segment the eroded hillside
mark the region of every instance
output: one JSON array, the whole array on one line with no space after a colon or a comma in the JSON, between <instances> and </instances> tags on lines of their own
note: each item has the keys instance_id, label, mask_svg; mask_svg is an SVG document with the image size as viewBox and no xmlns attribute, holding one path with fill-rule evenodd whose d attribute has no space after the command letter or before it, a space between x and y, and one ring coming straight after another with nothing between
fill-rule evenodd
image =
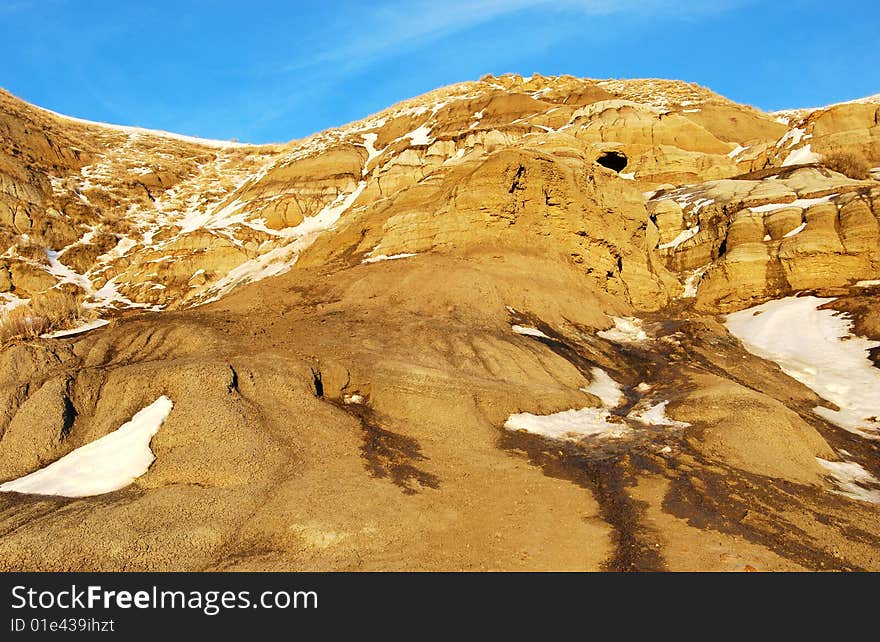
<instances>
[{"instance_id":1,"label":"eroded hillside","mask_svg":"<svg viewBox=\"0 0 880 642\"><path fill-rule=\"evenodd\" d=\"M252 146L74 121L0 94L0 292L8 315L26 310L57 290L83 303L56 337L11 336L0 355L0 491L0 568L25 569L874 569L880 567L879 369L880 182L831 161L843 152L880 167L880 106L870 101L769 115L684 82L502 76L454 85L399 104L362 121L282 145ZM138 441L123 450L146 454L133 470L103 467L102 440L121 431ZM80 470L119 490L73 496L60 471Z\"/></svg>"}]
</instances>

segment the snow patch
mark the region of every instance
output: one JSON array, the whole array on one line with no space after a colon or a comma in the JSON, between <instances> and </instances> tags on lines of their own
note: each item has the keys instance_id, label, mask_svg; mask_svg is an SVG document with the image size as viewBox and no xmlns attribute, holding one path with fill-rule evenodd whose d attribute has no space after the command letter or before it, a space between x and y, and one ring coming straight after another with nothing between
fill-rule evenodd
<instances>
[{"instance_id":1,"label":"snow patch","mask_svg":"<svg viewBox=\"0 0 880 642\"><path fill-rule=\"evenodd\" d=\"M788 238L796 235L803 231L806 227L806 221L797 227L785 234L782 238Z\"/></svg>"},{"instance_id":2,"label":"snow patch","mask_svg":"<svg viewBox=\"0 0 880 642\"><path fill-rule=\"evenodd\" d=\"M147 135L196 144L209 147L222 148L247 147L251 145L234 141L207 139L159 130L131 126L119 125L95 121L69 116L43 108L36 108L65 120L102 128L132 135Z\"/></svg>"},{"instance_id":3,"label":"snow patch","mask_svg":"<svg viewBox=\"0 0 880 642\"><path fill-rule=\"evenodd\" d=\"M570 441L578 441L584 437L593 436L603 438L619 438L629 432L629 428L622 422L609 422L610 414L606 408L585 408L577 410L567 410L547 415L536 415L529 413L520 413L511 415L504 424L504 428L511 431L523 431L552 439Z\"/></svg>"},{"instance_id":4,"label":"snow patch","mask_svg":"<svg viewBox=\"0 0 880 642\"><path fill-rule=\"evenodd\" d=\"M93 321L87 322L76 327L52 332L41 335L41 338L58 338L80 334L106 325L110 322L101 318Z\"/></svg>"},{"instance_id":5,"label":"snow patch","mask_svg":"<svg viewBox=\"0 0 880 642\"><path fill-rule=\"evenodd\" d=\"M198 302L203 304L215 301L242 283L253 282L285 273L294 265L301 252L308 248L318 237L323 232L331 228L354 203L366 187L366 181L360 181L354 190L348 194L340 194L335 200L313 216L305 219L297 226L285 230L285 235L294 238L291 242L276 248L256 258L244 262L231 270L207 290L211 297Z\"/></svg>"},{"instance_id":6,"label":"snow patch","mask_svg":"<svg viewBox=\"0 0 880 642\"><path fill-rule=\"evenodd\" d=\"M766 213L786 208L797 207L804 209L816 204L828 202L837 197L838 193L834 193L822 197L807 199L797 199L789 203L772 203L748 208L749 211L756 213Z\"/></svg>"},{"instance_id":7,"label":"snow patch","mask_svg":"<svg viewBox=\"0 0 880 642\"><path fill-rule=\"evenodd\" d=\"M829 471L830 476L838 489L836 492L847 497L872 503L880 503L880 480L877 479L856 462L843 461L839 462L830 461L817 457L817 462L824 468ZM874 489L864 488L865 485L878 487Z\"/></svg>"},{"instance_id":8,"label":"snow patch","mask_svg":"<svg viewBox=\"0 0 880 642\"><path fill-rule=\"evenodd\" d=\"M388 255L382 254L380 255L367 257L362 260L362 263L368 264L382 261L393 260L412 257L417 255L414 253L398 253L400 254Z\"/></svg>"},{"instance_id":9,"label":"snow patch","mask_svg":"<svg viewBox=\"0 0 880 642\"><path fill-rule=\"evenodd\" d=\"M662 250L674 248L698 234L700 230L700 226L698 223L695 227L683 230L670 242L659 245L658 248Z\"/></svg>"},{"instance_id":10,"label":"snow patch","mask_svg":"<svg viewBox=\"0 0 880 642\"><path fill-rule=\"evenodd\" d=\"M362 170L362 176L366 176L368 172L368 167L372 160L380 155L384 152L384 148L380 150L376 150L374 146L379 134L374 133L368 133L366 134L362 134L363 144L368 153L368 157L365 162L364 167Z\"/></svg>"},{"instance_id":11,"label":"snow patch","mask_svg":"<svg viewBox=\"0 0 880 642\"><path fill-rule=\"evenodd\" d=\"M799 149L790 152L782 164L783 167L794 165L813 163L819 162L822 158L822 156L811 151L811 145L807 143L807 145Z\"/></svg>"},{"instance_id":12,"label":"snow patch","mask_svg":"<svg viewBox=\"0 0 880 642\"><path fill-rule=\"evenodd\" d=\"M684 284L684 290L680 298L695 298L697 295L699 285L703 276L711 265L709 264L693 271Z\"/></svg>"},{"instance_id":13,"label":"snow patch","mask_svg":"<svg viewBox=\"0 0 880 642\"><path fill-rule=\"evenodd\" d=\"M8 312L21 305L27 304L30 300L17 297L16 295L8 292L0 292L0 313Z\"/></svg>"},{"instance_id":14,"label":"snow patch","mask_svg":"<svg viewBox=\"0 0 880 642\"><path fill-rule=\"evenodd\" d=\"M620 385L603 370L598 367L592 367L591 372L593 378L589 386L580 389L594 395L602 401L603 405L609 408L616 408L625 401L625 396Z\"/></svg>"},{"instance_id":15,"label":"snow patch","mask_svg":"<svg viewBox=\"0 0 880 642\"><path fill-rule=\"evenodd\" d=\"M666 415L666 409L670 401L666 400L653 405L644 405L640 404L633 408L627 416L627 418L650 426L663 426L679 428L685 428L690 426L688 422L677 421L670 418Z\"/></svg>"},{"instance_id":16,"label":"snow patch","mask_svg":"<svg viewBox=\"0 0 880 642\"><path fill-rule=\"evenodd\" d=\"M529 326L513 325L511 327L512 331L518 334L537 337L551 339L548 335L537 329Z\"/></svg>"},{"instance_id":17,"label":"snow patch","mask_svg":"<svg viewBox=\"0 0 880 642\"><path fill-rule=\"evenodd\" d=\"M430 134L432 128L429 125L425 124L412 131L404 135L403 138L410 138L410 145L429 145L432 141Z\"/></svg>"},{"instance_id":18,"label":"snow patch","mask_svg":"<svg viewBox=\"0 0 880 642\"><path fill-rule=\"evenodd\" d=\"M801 128L796 127L786 132L776 144L777 149L784 146L788 148L794 147L800 143L802 139L809 138L812 136L808 135L805 136L805 130Z\"/></svg>"},{"instance_id":19,"label":"snow patch","mask_svg":"<svg viewBox=\"0 0 880 642\"><path fill-rule=\"evenodd\" d=\"M606 330L598 331L597 334L600 337L616 343L636 343L644 341L648 339L648 335L643 329L641 319L630 317L612 317L614 324L613 328Z\"/></svg>"},{"instance_id":20,"label":"snow patch","mask_svg":"<svg viewBox=\"0 0 880 642\"><path fill-rule=\"evenodd\" d=\"M869 350L880 346L879 342L852 335L852 322L837 311L817 308L835 299L806 296L783 298L728 315L726 321L727 329L742 341L747 350L760 357L776 362L784 372L841 409L836 411L819 405L813 410L817 415L849 431L870 438L880 439L880 371L869 359Z\"/></svg>"},{"instance_id":21,"label":"snow patch","mask_svg":"<svg viewBox=\"0 0 880 642\"><path fill-rule=\"evenodd\" d=\"M47 272L59 279L60 283L71 283L77 285L87 292L92 291L92 284L88 278L78 273L58 260L59 252L47 249L46 254L49 265Z\"/></svg>"},{"instance_id":22,"label":"snow patch","mask_svg":"<svg viewBox=\"0 0 880 642\"><path fill-rule=\"evenodd\" d=\"M504 424L504 428L511 431L523 431L556 440L577 441L585 437L619 438L631 431L620 417L612 417L610 410L620 405L625 399L620 385L601 368L595 367L591 370L593 378L588 387L580 389L598 397L604 406L567 410L547 415L536 415L529 413L520 413L511 415Z\"/></svg>"},{"instance_id":23,"label":"snow patch","mask_svg":"<svg viewBox=\"0 0 880 642\"><path fill-rule=\"evenodd\" d=\"M97 258L97 263L104 263L112 261L126 255L137 243L132 239L126 236L122 236L118 240L116 245L111 250Z\"/></svg>"},{"instance_id":24,"label":"snow patch","mask_svg":"<svg viewBox=\"0 0 880 642\"><path fill-rule=\"evenodd\" d=\"M164 395L137 413L117 430L73 451L55 462L35 472L15 480L0 485L0 492L16 492L29 494L77 497L98 495L123 488L145 473L156 458L149 447L151 440L167 417L173 407L171 399Z\"/></svg>"}]
</instances>

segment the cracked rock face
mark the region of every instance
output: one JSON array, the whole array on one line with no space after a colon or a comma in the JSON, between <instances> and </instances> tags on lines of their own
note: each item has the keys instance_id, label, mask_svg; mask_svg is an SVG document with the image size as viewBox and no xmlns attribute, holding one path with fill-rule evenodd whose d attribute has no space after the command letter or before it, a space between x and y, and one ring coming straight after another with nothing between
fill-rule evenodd
<instances>
[{"instance_id":1,"label":"cracked rock face","mask_svg":"<svg viewBox=\"0 0 880 642\"><path fill-rule=\"evenodd\" d=\"M285 144L254 146L72 120L0 94L0 301L5 313L63 288L108 324L49 338L11 338L0 350L0 483L20 478L110 435L162 396L174 404L149 444L156 461L128 487L86 498L0 492L0 570L469 570L514 569L711 570L878 569L880 461L870 415L856 433L831 421L840 408L816 382L816 365L748 351L754 337L732 335L723 315L812 293L836 320L824 340L866 347L850 357L867 382L878 361L880 272L880 182L845 176L823 165L823 158L844 149L880 167L876 100L768 115L686 82L596 79L488 77L436 90L354 123ZM847 412L870 413L864 397ZM830 381L840 403L845 385Z\"/></svg>"}]
</instances>

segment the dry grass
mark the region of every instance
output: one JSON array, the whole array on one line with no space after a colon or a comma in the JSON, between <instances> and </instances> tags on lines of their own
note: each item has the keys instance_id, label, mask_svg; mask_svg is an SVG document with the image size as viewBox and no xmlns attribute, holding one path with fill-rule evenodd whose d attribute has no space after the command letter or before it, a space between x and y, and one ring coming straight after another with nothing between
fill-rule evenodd
<instances>
[{"instance_id":1,"label":"dry grass","mask_svg":"<svg viewBox=\"0 0 880 642\"><path fill-rule=\"evenodd\" d=\"M840 150L832 153L825 157L823 164L828 168L844 175L850 178L859 180L869 178L869 174L870 166L866 159L860 154L849 151Z\"/></svg>"},{"instance_id":2,"label":"dry grass","mask_svg":"<svg viewBox=\"0 0 880 642\"><path fill-rule=\"evenodd\" d=\"M38 295L30 302L7 311L0 313L0 344L21 338L34 338L51 331L71 328L94 317L94 313L82 306L82 296L67 291L52 289Z\"/></svg>"},{"instance_id":3,"label":"dry grass","mask_svg":"<svg viewBox=\"0 0 880 642\"><path fill-rule=\"evenodd\" d=\"M45 248L40 245L30 241L19 239L16 245L14 246L15 254L20 257L31 260L37 263L46 264L47 262L47 256Z\"/></svg>"}]
</instances>

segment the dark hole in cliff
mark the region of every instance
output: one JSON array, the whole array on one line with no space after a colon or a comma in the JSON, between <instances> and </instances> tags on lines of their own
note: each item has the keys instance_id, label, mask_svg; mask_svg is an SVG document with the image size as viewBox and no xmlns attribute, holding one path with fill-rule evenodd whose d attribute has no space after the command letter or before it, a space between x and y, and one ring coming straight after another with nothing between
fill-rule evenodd
<instances>
[{"instance_id":1,"label":"dark hole in cliff","mask_svg":"<svg viewBox=\"0 0 880 642\"><path fill-rule=\"evenodd\" d=\"M231 372L231 379L227 386L228 393L231 394L234 392L238 392L238 377L237 373L234 368L230 365L229 367Z\"/></svg>"},{"instance_id":2,"label":"dark hole in cliff","mask_svg":"<svg viewBox=\"0 0 880 642\"><path fill-rule=\"evenodd\" d=\"M622 171L627 165L628 161L626 155L620 152L614 151L607 151L597 158L596 162L603 166L616 172Z\"/></svg>"},{"instance_id":3,"label":"dark hole in cliff","mask_svg":"<svg viewBox=\"0 0 880 642\"><path fill-rule=\"evenodd\" d=\"M62 439L67 437L69 435L78 413L69 397L65 396L63 398L62 424L60 432Z\"/></svg>"},{"instance_id":4,"label":"dark hole in cliff","mask_svg":"<svg viewBox=\"0 0 880 642\"><path fill-rule=\"evenodd\" d=\"M313 378L315 396L319 398L323 398L324 394L324 390L321 371L311 367L311 371Z\"/></svg>"}]
</instances>

